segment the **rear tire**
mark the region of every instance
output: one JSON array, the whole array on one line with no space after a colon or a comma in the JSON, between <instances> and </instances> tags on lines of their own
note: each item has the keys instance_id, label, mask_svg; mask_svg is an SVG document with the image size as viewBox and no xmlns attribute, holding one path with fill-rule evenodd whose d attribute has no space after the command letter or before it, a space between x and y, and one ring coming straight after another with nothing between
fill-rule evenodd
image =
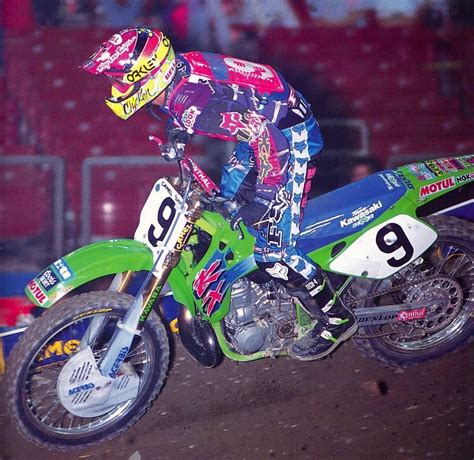
<instances>
[{"instance_id":1,"label":"rear tire","mask_svg":"<svg viewBox=\"0 0 474 460\"><path fill-rule=\"evenodd\" d=\"M138 421L146 412L162 388L169 364L169 344L164 326L156 313L151 312L140 335L135 337L126 360L134 368L140 379L139 391L136 398L121 403L104 415L92 418L75 417L62 406L57 395L56 380L63 366L74 353L79 340L83 337L91 318L98 316L107 316L107 321L97 340L87 340L97 359L106 349L117 321L123 317L133 301L133 296L107 291L89 293L73 297L53 307L36 320L25 332L9 357L6 379L7 385L8 413L21 435L41 447L54 450L69 450L107 441L121 434Z\"/></svg>"},{"instance_id":2,"label":"rear tire","mask_svg":"<svg viewBox=\"0 0 474 460\"><path fill-rule=\"evenodd\" d=\"M441 356L454 351L472 340L474 329L474 320L471 316L474 310L474 224L458 218L445 216L432 216L426 220L439 231L439 239L422 255L423 261L419 268L414 262L410 267L420 275L423 270L423 276L439 276L440 282L433 281L431 293L437 288L441 295L441 287L446 286L448 300L445 309L436 316L437 323L427 317L422 324L413 320L413 326L426 329L427 335L423 337L399 338L392 325L373 325L359 328L359 335L375 335L386 332L386 336L368 339L354 339L355 344L363 354L385 366L392 367L409 367ZM407 295L407 291L402 291L400 296L387 295L368 300L358 307L379 306L404 302L402 296ZM397 274L392 277L372 283L369 295L381 291L389 284L394 285L397 281ZM420 300L429 295L430 290L416 292L418 281L423 281L422 277L417 279L409 289L408 294L418 295ZM391 329L394 334L389 334Z\"/></svg>"}]
</instances>

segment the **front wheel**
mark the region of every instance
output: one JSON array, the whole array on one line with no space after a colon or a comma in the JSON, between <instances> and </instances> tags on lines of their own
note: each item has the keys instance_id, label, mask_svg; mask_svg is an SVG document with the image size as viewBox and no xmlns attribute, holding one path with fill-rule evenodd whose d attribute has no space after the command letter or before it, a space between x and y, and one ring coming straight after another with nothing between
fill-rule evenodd
<instances>
[{"instance_id":1,"label":"front wheel","mask_svg":"<svg viewBox=\"0 0 474 460\"><path fill-rule=\"evenodd\" d=\"M444 216L433 216L426 220L438 230L439 237L422 257L400 272L386 279L372 283L369 289L360 294L370 297L362 306L371 308L403 303L418 302L431 305L425 318L388 324L360 327L358 334L373 338L353 339L363 354L388 367L408 367L440 356L455 350L472 340L474 321L472 315L474 308L474 224L457 218Z\"/></svg>"},{"instance_id":2,"label":"front wheel","mask_svg":"<svg viewBox=\"0 0 474 460\"><path fill-rule=\"evenodd\" d=\"M57 389L57 380L62 368L75 352L79 343L90 346L97 362L107 348L118 321L125 315L134 298L128 295L112 292L94 292L74 297L48 310L27 329L9 357L7 377L8 387L7 395L9 414L22 436L38 445L49 449L66 450L110 440L129 428L141 418L158 394L164 382L169 362L169 345L166 331L158 315L152 312L149 316L140 335L135 337L125 361L126 365L132 366L139 379L139 388L136 397L120 403L102 415L94 417L78 417L67 411L60 402ZM98 317L104 318L99 335L88 337L89 326L92 320Z\"/></svg>"}]
</instances>

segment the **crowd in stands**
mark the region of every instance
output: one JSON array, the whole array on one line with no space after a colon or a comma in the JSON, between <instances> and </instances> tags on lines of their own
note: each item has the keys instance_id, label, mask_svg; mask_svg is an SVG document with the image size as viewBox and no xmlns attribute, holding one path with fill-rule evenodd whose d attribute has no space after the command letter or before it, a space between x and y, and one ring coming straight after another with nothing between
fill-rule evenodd
<instances>
[{"instance_id":1,"label":"crowd in stands","mask_svg":"<svg viewBox=\"0 0 474 460\"><path fill-rule=\"evenodd\" d=\"M116 119L102 102L109 90L106 80L92 78L77 68L111 31L132 25L143 25L162 29L170 36L177 51L196 49L219 52L274 65L311 101L316 118L324 120L358 119L367 126L370 143L365 155L375 159L357 170L359 175L371 172L374 161L381 168L409 162L422 157L463 154L474 150L474 104L472 87L474 76L474 28L468 0L399 1L355 0L347 1L317 0L44 0L0 0L0 88L4 109L0 116L0 155L47 154L63 158L66 166L67 210L74 217L77 235L81 210L81 167L85 158L121 155L157 155L147 139L148 134L159 134L161 128L145 114L139 113L126 122ZM320 190L352 180L350 151L358 150L351 140L344 146L335 145L344 137L323 127L330 173L319 179ZM192 154L220 150L221 146L198 140L190 148ZM105 171L111 188L111 179L124 181L122 174Z\"/></svg>"}]
</instances>

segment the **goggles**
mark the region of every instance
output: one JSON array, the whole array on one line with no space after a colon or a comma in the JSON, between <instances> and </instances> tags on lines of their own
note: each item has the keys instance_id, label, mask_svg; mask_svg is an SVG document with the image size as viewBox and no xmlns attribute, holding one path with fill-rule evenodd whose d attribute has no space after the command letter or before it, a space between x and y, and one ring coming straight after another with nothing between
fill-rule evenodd
<instances>
[{"instance_id":1,"label":"goggles","mask_svg":"<svg viewBox=\"0 0 474 460\"><path fill-rule=\"evenodd\" d=\"M133 84L123 82L123 78L122 77L125 73L126 72L121 72L122 75L116 74L118 75L107 73L106 75L112 86L122 93L127 93L130 89L130 88L134 86ZM135 85L137 84L136 82Z\"/></svg>"},{"instance_id":2,"label":"goggles","mask_svg":"<svg viewBox=\"0 0 474 460\"><path fill-rule=\"evenodd\" d=\"M175 73L176 69L176 64L174 58L174 54L168 57L165 63L157 73L148 79L145 84L142 80L136 83L126 85L120 79L120 85L125 88L125 92L120 91L117 84L118 77L113 76L112 97L105 99L106 105L120 118L125 120L132 116L137 111L149 103L163 92L169 84Z\"/></svg>"},{"instance_id":3,"label":"goggles","mask_svg":"<svg viewBox=\"0 0 474 460\"><path fill-rule=\"evenodd\" d=\"M134 84L130 90L130 91L124 94L119 92L113 85L112 90L112 98L105 98L106 105L120 118L125 120L131 117L136 112L157 97L163 90L159 90L158 85L154 78L152 78L143 86L139 83Z\"/></svg>"}]
</instances>

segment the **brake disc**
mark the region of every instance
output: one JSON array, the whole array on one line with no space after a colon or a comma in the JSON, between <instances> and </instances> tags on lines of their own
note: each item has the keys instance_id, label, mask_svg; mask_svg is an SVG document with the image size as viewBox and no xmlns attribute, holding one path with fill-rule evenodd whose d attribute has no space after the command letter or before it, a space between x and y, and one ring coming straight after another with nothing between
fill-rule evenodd
<instances>
[{"instance_id":1,"label":"brake disc","mask_svg":"<svg viewBox=\"0 0 474 460\"><path fill-rule=\"evenodd\" d=\"M116 378L101 375L91 348L87 347L70 358L60 372L57 383L57 391L61 402L65 409L74 415L81 417L96 417L106 413L118 405L137 396L139 384L139 378L132 366L125 363L121 364Z\"/></svg>"}]
</instances>

